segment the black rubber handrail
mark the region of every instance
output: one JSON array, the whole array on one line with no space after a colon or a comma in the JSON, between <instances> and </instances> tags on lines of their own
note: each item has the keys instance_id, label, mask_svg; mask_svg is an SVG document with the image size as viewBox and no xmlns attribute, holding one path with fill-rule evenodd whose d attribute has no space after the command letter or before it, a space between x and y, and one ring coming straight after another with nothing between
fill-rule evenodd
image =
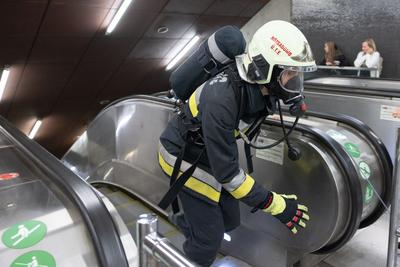
<instances>
[{"instance_id":1,"label":"black rubber handrail","mask_svg":"<svg viewBox=\"0 0 400 267\"><path fill-rule=\"evenodd\" d=\"M304 82L304 87L305 93L310 92L319 92L323 91L330 92L337 92L353 94L370 96L393 97L400 97L400 80L387 80L390 81L395 81L399 83L399 88L375 88L363 87L354 85L345 85L347 86L332 84L327 84L314 82L310 79ZM315 77L315 79L324 78L331 78L329 77ZM355 78L350 78L353 80L358 80ZM360 79L365 80L365 78L357 78Z\"/></svg>"},{"instance_id":2,"label":"black rubber handrail","mask_svg":"<svg viewBox=\"0 0 400 267\"><path fill-rule=\"evenodd\" d=\"M381 81L390 81L399 82L400 84L400 79L396 78L381 78L367 77L357 76L339 75L325 75L321 74L320 76L315 76L307 80L323 78L330 78L335 77L342 78L355 79L362 80Z\"/></svg>"},{"instance_id":3,"label":"black rubber handrail","mask_svg":"<svg viewBox=\"0 0 400 267\"><path fill-rule=\"evenodd\" d=\"M323 85L323 89L321 89L322 85L322 84L305 84L304 91L304 92L307 97L307 93L337 93L348 94L353 95L371 97L374 96L380 97L391 98L400 97L400 91L388 90L377 90L365 88L353 87L339 87L328 85Z\"/></svg>"},{"instance_id":4,"label":"black rubber handrail","mask_svg":"<svg viewBox=\"0 0 400 267\"><path fill-rule=\"evenodd\" d=\"M31 140L8 122L7 120L0 116L0 124L4 131L5 135L16 143L21 151L46 175L50 178L52 183L59 188L78 209L89 232L100 266L109 267L115 266L122 267L127 267L128 263L126 257L117 229L111 216L103 202L90 185L67 168L55 157L38 144Z\"/></svg>"},{"instance_id":5,"label":"black rubber handrail","mask_svg":"<svg viewBox=\"0 0 400 267\"><path fill-rule=\"evenodd\" d=\"M341 114L331 114L311 111L307 111L306 115L310 115L316 117L330 120L345 124L350 126L356 130L364 136L372 145L378 154L379 159L383 168L384 174L384 183L381 197L387 207L390 205L392 190L391 191L392 183L393 165L389 154L382 140L377 137L373 132L371 128L361 121L353 117L347 115ZM386 210L385 206L380 202L379 203L373 212L366 218L360 223L360 228L366 227L377 221L380 217Z\"/></svg>"}]
</instances>

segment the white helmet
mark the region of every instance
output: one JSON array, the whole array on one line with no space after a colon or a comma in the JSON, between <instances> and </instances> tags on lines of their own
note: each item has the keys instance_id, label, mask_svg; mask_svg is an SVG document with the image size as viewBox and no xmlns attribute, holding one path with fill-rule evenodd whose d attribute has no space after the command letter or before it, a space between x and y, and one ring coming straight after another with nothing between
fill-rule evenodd
<instances>
[{"instance_id":1,"label":"white helmet","mask_svg":"<svg viewBox=\"0 0 400 267\"><path fill-rule=\"evenodd\" d=\"M301 93L303 89L303 72L316 71L316 65L309 45L307 40L303 34L297 27L290 23L285 21L275 20L267 23L260 27L255 33L249 44L247 53L236 57L236 62L239 73L242 79L250 83L266 84L278 82L281 88L288 93Z\"/></svg>"}]
</instances>

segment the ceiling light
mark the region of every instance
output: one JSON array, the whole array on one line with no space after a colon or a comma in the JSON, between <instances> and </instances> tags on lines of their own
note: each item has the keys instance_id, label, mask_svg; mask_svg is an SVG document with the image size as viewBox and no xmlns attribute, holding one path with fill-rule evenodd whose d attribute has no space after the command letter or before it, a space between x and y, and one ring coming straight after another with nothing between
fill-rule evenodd
<instances>
[{"instance_id":1,"label":"ceiling light","mask_svg":"<svg viewBox=\"0 0 400 267\"><path fill-rule=\"evenodd\" d=\"M169 29L167 28L169 27L161 26L157 29L157 33L163 34L168 32Z\"/></svg>"},{"instance_id":2,"label":"ceiling light","mask_svg":"<svg viewBox=\"0 0 400 267\"><path fill-rule=\"evenodd\" d=\"M79 139L84 136L86 136L87 132L86 129L81 135L77 136L76 135L75 141Z\"/></svg>"},{"instance_id":3,"label":"ceiling light","mask_svg":"<svg viewBox=\"0 0 400 267\"><path fill-rule=\"evenodd\" d=\"M1 101L4 92L9 75L10 72L8 68L5 68L2 72L2 74L0 80L0 99Z\"/></svg>"},{"instance_id":4,"label":"ceiling light","mask_svg":"<svg viewBox=\"0 0 400 267\"><path fill-rule=\"evenodd\" d=\"M170 61L166 68L166 70L169 70L174 67L187 52L199 41L200 37L197 35L193 37L187 44L177 55L177 56Z\"/></svg>"},{"instance_id":5,"label":"ceiling light","mask_svg":"<svg viewBox=\"0 0 400 267\"><path fill-rule=\"evenodd\" d=\"M108 27L107 26L106 34L110 34L115 28L121 19L128 8L132 1L133 0L124 0L124 1L119 8L116 13Z\"/></svg>"},{"instance_id":6,"label":"ceiling light","mask_svg":"<svg viewBox=\"0 0 400 267\"><path fill-rule=\"evenodd\" d=\"M42 123L42 121L41 120L37 120L34 125L28 137L31 139L33 139L37 133Z\"/></svg>"}]
</instances>

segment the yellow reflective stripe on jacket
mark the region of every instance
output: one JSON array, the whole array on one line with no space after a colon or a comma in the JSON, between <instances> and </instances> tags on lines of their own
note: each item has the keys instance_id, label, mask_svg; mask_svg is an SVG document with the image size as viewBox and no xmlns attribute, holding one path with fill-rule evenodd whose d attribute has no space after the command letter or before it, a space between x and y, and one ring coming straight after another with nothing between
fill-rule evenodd
<instances>
[{"instance_id":1,"label":"yellow reflective stripe on jacket","mask_svg":"<svg viewBox=\"0 0 400 267\"><path fill-rule=\"evenodd\" d=\"M212 187L205 183L191 176L185 184L185 186L198 193L212 200L213 201L218 203L220 198L220 192L216 190ZM164 159L161 154L160 152L159 155L159 163L164 172L170 176L172 175L173 170L173 166L169 165ZM183 173L180 170L178 177Z\"/></svg>"},{"instance_id":2,"label":"yellow reflective stripe on jacket","mask_svg":"<svg viewBox=\"0 0 400 267\"><path fill-rule=\"evenodd\" d=\"M190 111L193 117L195 117L197 116L199 111L198 108L200 101L200 97L202 93L202 91L206 83L206 82L201 85L193 92L188 101Z\"/></svg>"},{"instance_id":3,"label":"yellow reflective stripe on jacket","mask_svg":"<svg viewBox=\"0 0 400 267\"><path fill-rule=\"evenodd\" d=\"M191 112L193 117L196 117L198 114L198 106L197 106L198 104L196 100L196 92L197 91L193 92L189 99L189 106L190 112Z\"/></svg>"},{"instance_id":4,"label":"yellow reflective stripe on jacket","mask_svg":"<svg viewBox=\"0 0 400 267\"><path fill-rule=\"evenodd\" d=\"M239 199L245 197L251 190L255 182L253 178L250 175L246 174L246 178L242 184L237 188L234 191L230 192L236 199Z\"/></svg>"}]
</instances>

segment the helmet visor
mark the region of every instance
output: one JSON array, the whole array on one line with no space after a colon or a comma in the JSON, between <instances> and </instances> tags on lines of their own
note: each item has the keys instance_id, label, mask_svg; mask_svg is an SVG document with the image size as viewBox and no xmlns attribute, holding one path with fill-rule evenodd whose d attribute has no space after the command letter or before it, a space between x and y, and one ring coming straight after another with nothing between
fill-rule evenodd
<instances>
[{"instance_id":1,"label":"helmet visor","mask_svg":"<svg viewBox=\"0 0 400 267\"><path fill-rule=\"evenodd\" d=\"M278 81L280 85L283 90L289 93L300 94L302 94L303 90L304 75L303 72L290 69L284 69L280 74L278 77Z\"/></svg>"}]
</instances>

